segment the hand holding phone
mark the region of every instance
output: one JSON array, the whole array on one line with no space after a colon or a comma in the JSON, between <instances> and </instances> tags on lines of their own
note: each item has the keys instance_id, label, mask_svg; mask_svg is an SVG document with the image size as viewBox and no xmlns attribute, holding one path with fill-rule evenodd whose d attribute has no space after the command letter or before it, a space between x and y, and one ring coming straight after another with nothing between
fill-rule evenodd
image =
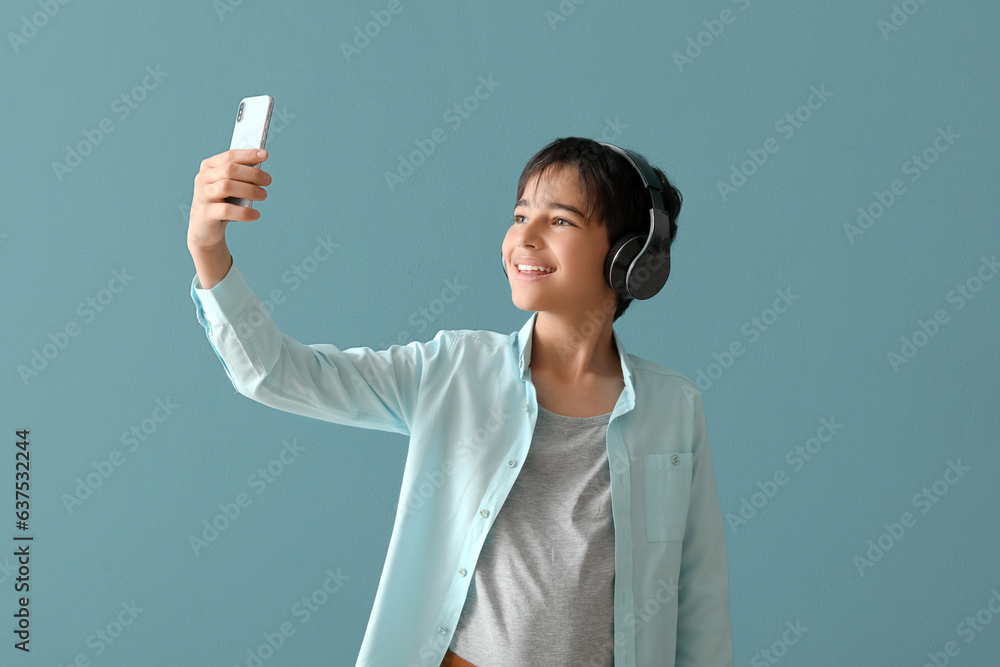
<instances>
[{"instance_id":1,"label":"hand holding phone","mask_svg":"<svg viewBox=\"0 0 1000 667\"><path fill-rule=\"evenodd\" d=\"M265 146L269 123L273 107L273 99L269 94L244 98L240 103L231 142L230 149L263 149ZM247 198L239 197L227 197L225 201L232 204L252 208L254 203ZM259 163L250 165L250 167L259 167Z\"/></svg>"},{"instance_id":2,"label":"hand holding phone","mask_svg":"<svg viewBox=\"0 0 1000 667\"><path fill-rule=\"evenodd\" d=\"M268 196L265 187L271 184L271 176L259 166L270 155L259 156L258 151L264 148L273 100L269 95L245 98L241 101L230 149L204 159L195 177L187 237L189 248L200 250L224 245L226 227L231 222L249 222L259 220L260 214L253 209L252 202L263 200Z\"/></svg>"}]
</instances>

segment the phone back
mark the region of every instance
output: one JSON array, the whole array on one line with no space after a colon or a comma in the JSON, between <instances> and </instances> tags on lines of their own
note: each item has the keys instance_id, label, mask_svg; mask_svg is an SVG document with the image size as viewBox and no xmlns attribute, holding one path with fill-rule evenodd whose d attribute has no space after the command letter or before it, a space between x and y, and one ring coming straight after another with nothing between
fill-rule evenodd
<instances>
[{"instance_id":1,"label":"phone back","mask_svg":"<svg viewBox=\"0 0 1000 667\"><path fill-rule=\"evenodd\" d=\"M269 94L244 98L241 102L238 111L231 142L230 149L261 149L265 147L268 128L273 106L273 99ZM233 197L227 197L225 201L241 206L253 207L253 201L244 198ZM258 167L259 163L250 166Z\"/></svg>"}]
</instances>

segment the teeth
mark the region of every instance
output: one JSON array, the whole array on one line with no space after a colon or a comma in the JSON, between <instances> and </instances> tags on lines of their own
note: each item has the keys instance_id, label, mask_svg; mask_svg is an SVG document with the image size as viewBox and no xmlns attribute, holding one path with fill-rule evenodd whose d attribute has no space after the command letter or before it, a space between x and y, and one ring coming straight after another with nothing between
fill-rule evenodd
<instances>
[{"instance_id":1,"label":"teeth","mask_svg":"<svg viewBox=\"0 0 1000 667\"><path fill-rule=\"evenodd\" d=\"M516 267L523 272L532 271L539 271L549 273L555 270L554 269L543 267L528 265L521 264Z\"/></svg>"}]
</instances>

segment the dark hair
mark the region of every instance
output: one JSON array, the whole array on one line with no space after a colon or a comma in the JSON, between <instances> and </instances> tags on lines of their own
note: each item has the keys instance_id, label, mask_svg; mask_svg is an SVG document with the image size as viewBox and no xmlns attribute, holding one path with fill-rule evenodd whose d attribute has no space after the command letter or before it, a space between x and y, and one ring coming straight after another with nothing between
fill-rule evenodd
<instances>
[{"instance_id":1,"label":"dark hair","mask_svg":"<svg viewBox=\"0 0 1000 667\"><path fill-rule=\"evenodd\" d=\"M610 248L619 239L629 233L648 233L649 196L637 171L623 156L591 139L576 137L567 137L554 140L531 158L522 172L518 182L516 200L520 200L527 184L536 175L541 178L554 165L570 165L577 168L581 187L589 204L588 218L605 223ZM677 231L676 220L682 204L681 194L668 180L662 171L654 166L654 173L660 178L665 209L670 219L669 241L672 246ZM615 321L621 316L633 300L616 295Z\"/></svg>"}]
</instances>

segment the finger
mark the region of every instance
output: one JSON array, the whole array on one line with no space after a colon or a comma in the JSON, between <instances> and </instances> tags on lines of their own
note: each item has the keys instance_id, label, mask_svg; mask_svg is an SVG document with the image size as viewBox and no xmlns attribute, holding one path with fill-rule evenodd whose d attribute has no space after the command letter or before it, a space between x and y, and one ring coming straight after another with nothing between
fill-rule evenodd
<instances>
[{"instance_id":1,"label":"finger","mask_svg":"<svg viewBox=\"0 0 1000 667\"><path fill-rule=\"evenodd\" d=\"M231 162L226 162L219 166L200 173L202 182L206 185L226 179L245 182L263 186L271 183L271 176L259 168Z\"/></svg>"},{"instance_id":2,"label":"finger","mask_svg":"<svg viewBox=\"0 0 1000 667\"><path fill-rule=\"evenodd\" d=\"M264 161L269 157L269 153L265 150L258 151L258 149L231 149L205 159L202 164L203 167L213 168L228 162L248 164L255 164ZM259 155L260 151L264 155Z\"/></svg>"},{"instance_id":3,"label":"finger","mask_svg":"<svg viewBox=\"0 0 1000 667\"><path fill-rule=\"evenodd\" d=\"M227 162L213 169L211 175L214 180L220 180L228 177L237 180L254 183L261 185L269 185L271 181L270 175L258 167L231 162Z\"/></svg>"},{"instance_id":4,"label":"finger","mask_svg":"<svg viewBox=\"0 0 1000 667\"><path fill-rule=\"evenodd\" d=\"M206 197L211 201L219 201L231 196L244 198L255 201L261 201L267 198L267 192L262 188L256 185L237 180L225 179L215 182L206 187L205 192Z\"/></svg>"},{"instance_id":5,"label":"finger","mask_svg":"<svg viewBox=\"0 0 1000 667\"><path fill-rule=\"evenodd\" d=\"M205 207L205 212L211 220L220 220L239 221L243 222L256 221L260 216L260 212L254 209L225 202L213 202Z\"/></svg>"}]
</instances>

